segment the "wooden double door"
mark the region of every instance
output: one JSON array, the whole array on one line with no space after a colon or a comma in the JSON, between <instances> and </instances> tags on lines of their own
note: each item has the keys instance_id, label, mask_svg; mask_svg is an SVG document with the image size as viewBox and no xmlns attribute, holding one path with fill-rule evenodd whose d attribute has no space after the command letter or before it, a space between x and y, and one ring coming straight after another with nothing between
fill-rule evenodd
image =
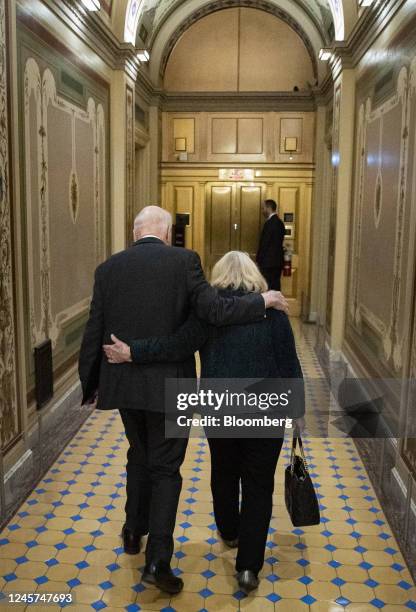
<instances>
[{"instance_id":1,"label":"wooden double door","mask_svg":"<svg viewBox=\"0 0 416 612\"><path fill-rule=\"evenodd\" d=\"M209 274L213 266L224 254L231 250L238 250L246 252L254 259L257 251L260 233L263 223L261 212L261 204L266 194L266 185L261 183L232 183L217 182L206 184L205 254L206 270Z\"/></svg>"}]
</instances>

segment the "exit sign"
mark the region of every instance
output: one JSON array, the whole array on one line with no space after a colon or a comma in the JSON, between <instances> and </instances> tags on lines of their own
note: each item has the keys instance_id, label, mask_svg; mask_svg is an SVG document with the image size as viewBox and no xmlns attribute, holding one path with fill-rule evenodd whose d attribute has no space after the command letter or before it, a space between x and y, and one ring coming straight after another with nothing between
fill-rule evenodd
<instances>
[{"instance_id":1,"label":"exit sign","mask_svg":"<svg viewBox=\"0 0 416 612\"><path fill-rule=\"evenodd\" d=\"M253 169L229 168L223 168L219 170L219 180L227 180L248 181L253 181L255 175Z\"/></svg>"}]
</instances>

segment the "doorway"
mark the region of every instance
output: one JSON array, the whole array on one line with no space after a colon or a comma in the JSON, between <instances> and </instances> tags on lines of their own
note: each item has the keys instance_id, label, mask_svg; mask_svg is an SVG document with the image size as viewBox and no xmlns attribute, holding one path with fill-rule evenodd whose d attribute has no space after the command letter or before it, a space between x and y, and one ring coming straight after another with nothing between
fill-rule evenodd
<instances>
[{"instance_id":1,"label":"doorway","mask_svg":"<svg viewBox=\"0 0 416 612\"><path fill-rule=\"evenodd\" d=\"M232 183L216 182L207 184L206 188L205 253L206 270L208 275L217 261L226 253L231 250L238 250L246 252L255 260L263 220L261 214L261 202L265 199L266 185L261 183Z\"/></svg>"}]
</instances>

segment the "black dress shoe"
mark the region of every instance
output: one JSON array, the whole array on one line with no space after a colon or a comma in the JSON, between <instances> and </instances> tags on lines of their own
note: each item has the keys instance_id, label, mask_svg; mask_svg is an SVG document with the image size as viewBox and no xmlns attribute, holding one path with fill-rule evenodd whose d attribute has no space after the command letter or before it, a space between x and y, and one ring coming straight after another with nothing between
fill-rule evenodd
<instances>
[{"instance_id":1,"label":"black dress shoe","mask_svg":"<svg viewBox=\"0 0 416 612\"><path fill-rule=\"evenodd\" d=\"M168 562L164 561L160 561L156 563L147 564L143 570L142 581L153 584L163 591L170 594L178 594L183 588L184 584L182 579L174 575Z\"/></svg>"},{"instance_id":2,"label":"black dress shoe","mask_svg":"<svg viewBox=\"0 0 416 612\"><path fill-rule=\"evenodd\" d=\"M127 554L131 555L135 555L139 553L141 549L141 542L142 536L136 534L124 525L122 531L122 535L124 551Z\"/></svg>"},{"instance_id":3,"label":"black dress shoe","mask_svg":"<svg viewBox=\"0 0 416 612\"><path fill-rule=\"evenodd\" d=\"M243 570L237 573L237 580L240 587L243 591L247 593L256 589L259 585L259 580L257 576L253 571L249 570Z\"/></svg>"}]
</instances>

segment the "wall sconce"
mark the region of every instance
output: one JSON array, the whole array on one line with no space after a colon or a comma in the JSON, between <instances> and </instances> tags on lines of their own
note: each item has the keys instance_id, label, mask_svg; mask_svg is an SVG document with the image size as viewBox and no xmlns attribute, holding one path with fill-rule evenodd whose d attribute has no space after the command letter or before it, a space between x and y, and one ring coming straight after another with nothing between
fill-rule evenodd
<instances>
[{"instance_id":1,"label":"wall sconce","mask_svg":"<svg viewBox=\"0 0 416 612\"><path fill-rule=\"evenodd\" d=\"M138 58L140 62L148 62L150 58L149 52L145 49L141 50L139 50L137 54L137 58Z\"/></svg>"},{"instance_id":2,"label":"wall sconce","mask_svg":"<svg viewBox=\"0 0 416 612\"><path fill-rule=\"evenodd\" d=\"M179 138L175 138L175 151L178 152L185 152L187 149L187 142L186 138L181 138L183 137Z\"/></svg>"},{"instance_id":3,"label":"wall sconce","mask_svg":"<svg viewBox=\"0 0 416 612\"><path fill-rule=\"evenodd\" d=\"M374 0L358 0L358 3L360 7L369 7L373 4Z\"/></svg>"},{"instance_id":4,"label":"wall sconce","mask_svg":"<svg viewBox=\"0 0 416 612\"><path fill-rule=\"evenodd\" d=\"M100 0L81 0L85 8L89 11L95 12L100 10L101 6Z\"/></svg>"},{"instance_id":5,"label":"wall sconce","mask_svg":"<svg viewBox=\"0 0 416 612\"><path fill-rule=\"evenodd\" d=\"M332 56L332 50L328 48L321 48L319 52L319 59L322 61L329 61L329 60Z\"/></svg>"},{"instance_id":6,"label":"wall sconce","mask_svg":"<svg viewBox=\"0 0 416 612\"><path fill-rule=\"evenodd\" d=\"M298 140L297 137L285 137L284 146L285 153L286 152L296 152L297 150L297 144Z\"/></svg>"}]
</instances>

